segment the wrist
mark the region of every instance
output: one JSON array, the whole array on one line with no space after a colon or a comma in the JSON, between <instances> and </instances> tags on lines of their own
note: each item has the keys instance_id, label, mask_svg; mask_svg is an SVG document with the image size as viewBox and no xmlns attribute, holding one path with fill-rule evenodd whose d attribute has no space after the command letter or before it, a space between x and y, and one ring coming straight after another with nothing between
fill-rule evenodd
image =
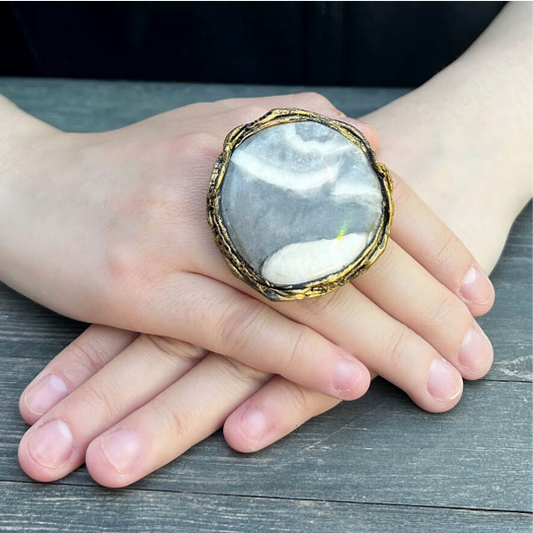
<instances>
[{"instance_id":1,"label":"wrist","mask_svg":"<svg viewBox=\"0 0 533 533\"><path fill-rule=\"evenodd\" d=\"M468 177L468 182L501 189L500 203L506 202L515 216L531 197L532 160L530 147L532 142L531 117L531 24L524 10L530 13L530 7L511 3L465 54L418 89L365 118L379 132L383 158L390 157L393 168L406 176L419 172L420 161L435 165L440 164Z\"/></svg>"},{"instance_id":2,"label":"wrist","mask_svg":"<svg viewBox=\"0 0 533 533\"><path fill-rule=\"evenodd\" d=\"M362 119L378 130L380 141L379 158L403 177L426 203L464 242L488 273L493 268L500 254L513 221L531 197L532 160L531 155L531 51L529 47L531 24L524 16L520 17L523 6L508 5L497 20L466 54L421 87Z\"/></svg>"},{"instance_id":3,"label":"wrist","mask_svg":"<svg viewBox=\"0 0 533 533\"><path fill-rule=\"evenodd\" d=\"M6 143L12 148L17 146L18 141L53 133L59 133L59 130L49 125L25 112L12 102L0 94L0 139L2 142L0 149L5 152Z\"/></svg>"},{"instance_id":4,"label":"wrist","mask_svg":"<svg viewBox=\"0 0 533 533\"><path fill-rule=\"evenodd\" d=\"M13 185L29 173L25 170L32 164L33 157L38 157L42 149L41 145L43 140L56 135L61 135L60 131L28 114L0 94L0 181L2 192L1 199L9 201L17 188Z\"/></svg>"},{"instance_id":5,"label":"wrist","mask_svg":"<svg viewBox=\"0 0 533 533\"><path fill-rule=\"evenodd\" d=\"M30 237L36 230L40 223L33 207L36 198L42 197L46 189L45 183L57 174L60 149L63 140L67 135L28 114L0 95L0 280L22 292L22 283L27 276L28 258L31 254Z\"/></svg>"}]
</instances>

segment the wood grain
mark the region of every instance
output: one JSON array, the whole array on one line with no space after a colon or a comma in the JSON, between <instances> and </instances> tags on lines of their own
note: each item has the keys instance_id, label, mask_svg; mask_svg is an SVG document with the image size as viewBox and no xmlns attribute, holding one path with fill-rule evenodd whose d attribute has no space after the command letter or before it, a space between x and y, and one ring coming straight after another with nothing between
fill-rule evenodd
<instances>
[{"instance_id":1,"label":"wood grain","mask_svg":"<svg viewBox=\"0 0 533 533\"><path fill-rule=\"evenodd\" d=\"M366 504L348 504L337 502L288 500L226 496L127 490L112 491L87 487L44 486L37 484L13 484L0 482L0 509L5 510L0 516L0 531L21 532L39 532L150 533L170 532L189 533L265 533L270 532L303 533L411 533L415 531L438 533L531 533L531 520L528 514L486 512L449 509L415 508Z\"/></svg>"}]
</instances>

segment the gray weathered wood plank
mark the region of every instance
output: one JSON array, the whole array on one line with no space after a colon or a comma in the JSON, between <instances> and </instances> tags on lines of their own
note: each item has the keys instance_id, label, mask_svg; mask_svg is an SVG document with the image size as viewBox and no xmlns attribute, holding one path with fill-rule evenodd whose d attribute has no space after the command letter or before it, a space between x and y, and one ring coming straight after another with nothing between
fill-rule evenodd
<instances>
[{"instance_id":1,"label":"gray weathered wood plank","mask_svg":"<svg viewBox=\"0 0 533 533\"><path fill-rule=\"evenodd\" d=\"M340 501L526 511L532 511L531 462L531 383L480 382L467 384L463 402L449 414L433 415L421 411L396 389L378 379L364 398L357 402L344 404L299 429L295 434L266 450L253 455L243 455L230 450L219 432L194 448L179 459L136 485L142 489L307 499L322 499ZM0 406L0 420L4 421L0 445L0 480L21 481L25 478L18 465L16 455L17 445L26 427L17 414L18 398L25 385L43 365L39 359L0 357L0 371L4 401ZM81 469L60 483L92 484L85 469Z\"/></svg>"},{"instance_id":2,"label":"gray weathered wood plank","mask_svg":"<svg viewBox=\"0 0 533 533\"><path fill-rule=\"evenodd\" d=\"M25 532L46 532L151 533L169 532L192 533L263 533L271 532L304 533L346 532L351 533L412 533L416 531L427 533L531 533L531 517L526 514L446 509L416 508L402 508L395 506L349 504L335 502L287 500L225 496L209 496L194 494L138 491L132 490L109 491L86 487L71 487L59 486L47 487L46 491L38 484L31 485L0 483L0 531Z\"/></svg>"}]
</instances>

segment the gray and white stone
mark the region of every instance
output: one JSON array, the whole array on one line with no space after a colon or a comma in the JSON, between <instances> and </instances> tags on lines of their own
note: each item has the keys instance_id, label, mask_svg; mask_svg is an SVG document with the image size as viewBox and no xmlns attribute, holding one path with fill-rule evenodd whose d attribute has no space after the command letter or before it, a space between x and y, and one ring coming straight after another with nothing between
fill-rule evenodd
<instances>
[{"instance_id":1,"label":"gray and white stone","mask_svg":"<svg viewBox=\"0 0 533 533\"><path fill-rule=\"evenodd\" d=\"M383 197L379 179L364 152L334 129L311 120L269 127L248 138L232 154L221 189L221 215L234 245L246 261L266 279L277 285L298 285L320 279L342 270L356 259L373 239L379 226Z\"/></svg>"}]
</instances>

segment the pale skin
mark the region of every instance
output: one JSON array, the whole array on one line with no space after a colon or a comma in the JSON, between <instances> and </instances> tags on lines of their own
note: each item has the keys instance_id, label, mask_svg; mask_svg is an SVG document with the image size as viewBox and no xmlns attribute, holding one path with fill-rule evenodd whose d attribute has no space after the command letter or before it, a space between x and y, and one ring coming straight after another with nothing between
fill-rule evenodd
<instances>
[{"instance_id":1,"label":"pale skin","mask_svg":"<svg viewBox=\"0 0 533 533\"><path fill-rule=\"evenodd\" d=\"M309 94L188 106L117 131L87 135L60 133L4 101L0 102L0 137L7 148L0 159L1 280L62 314L108 326L92 326L40 373L21 396L21 414L32 427L20 442L19 459L28 475L42 481L59 480L85 461L96 482L113 487L126 486L162 466L223 425L226 440L235 449L246 452L262 449L341 400L355 400L367 391L371 370L403 389L422 408L436 413L450 409L460 400L463 379L479 379L489 370L493 357L491 345L474 320L492 307L494 292L484 272L490 272L500 253L511 223L531 195L531 5L509 5L469 52L423 87L363 119L375 128L344 117L320 95ZM305 301L272 304L231 275L215 246L205 219L205 193L210 171L225 134L236 125L253 120L272 107L302 107L356 124L376 148L379 134L379 158L395 171L395 218L388 250L368 272L329 296Z\"/></svg>"}]
</instances>

